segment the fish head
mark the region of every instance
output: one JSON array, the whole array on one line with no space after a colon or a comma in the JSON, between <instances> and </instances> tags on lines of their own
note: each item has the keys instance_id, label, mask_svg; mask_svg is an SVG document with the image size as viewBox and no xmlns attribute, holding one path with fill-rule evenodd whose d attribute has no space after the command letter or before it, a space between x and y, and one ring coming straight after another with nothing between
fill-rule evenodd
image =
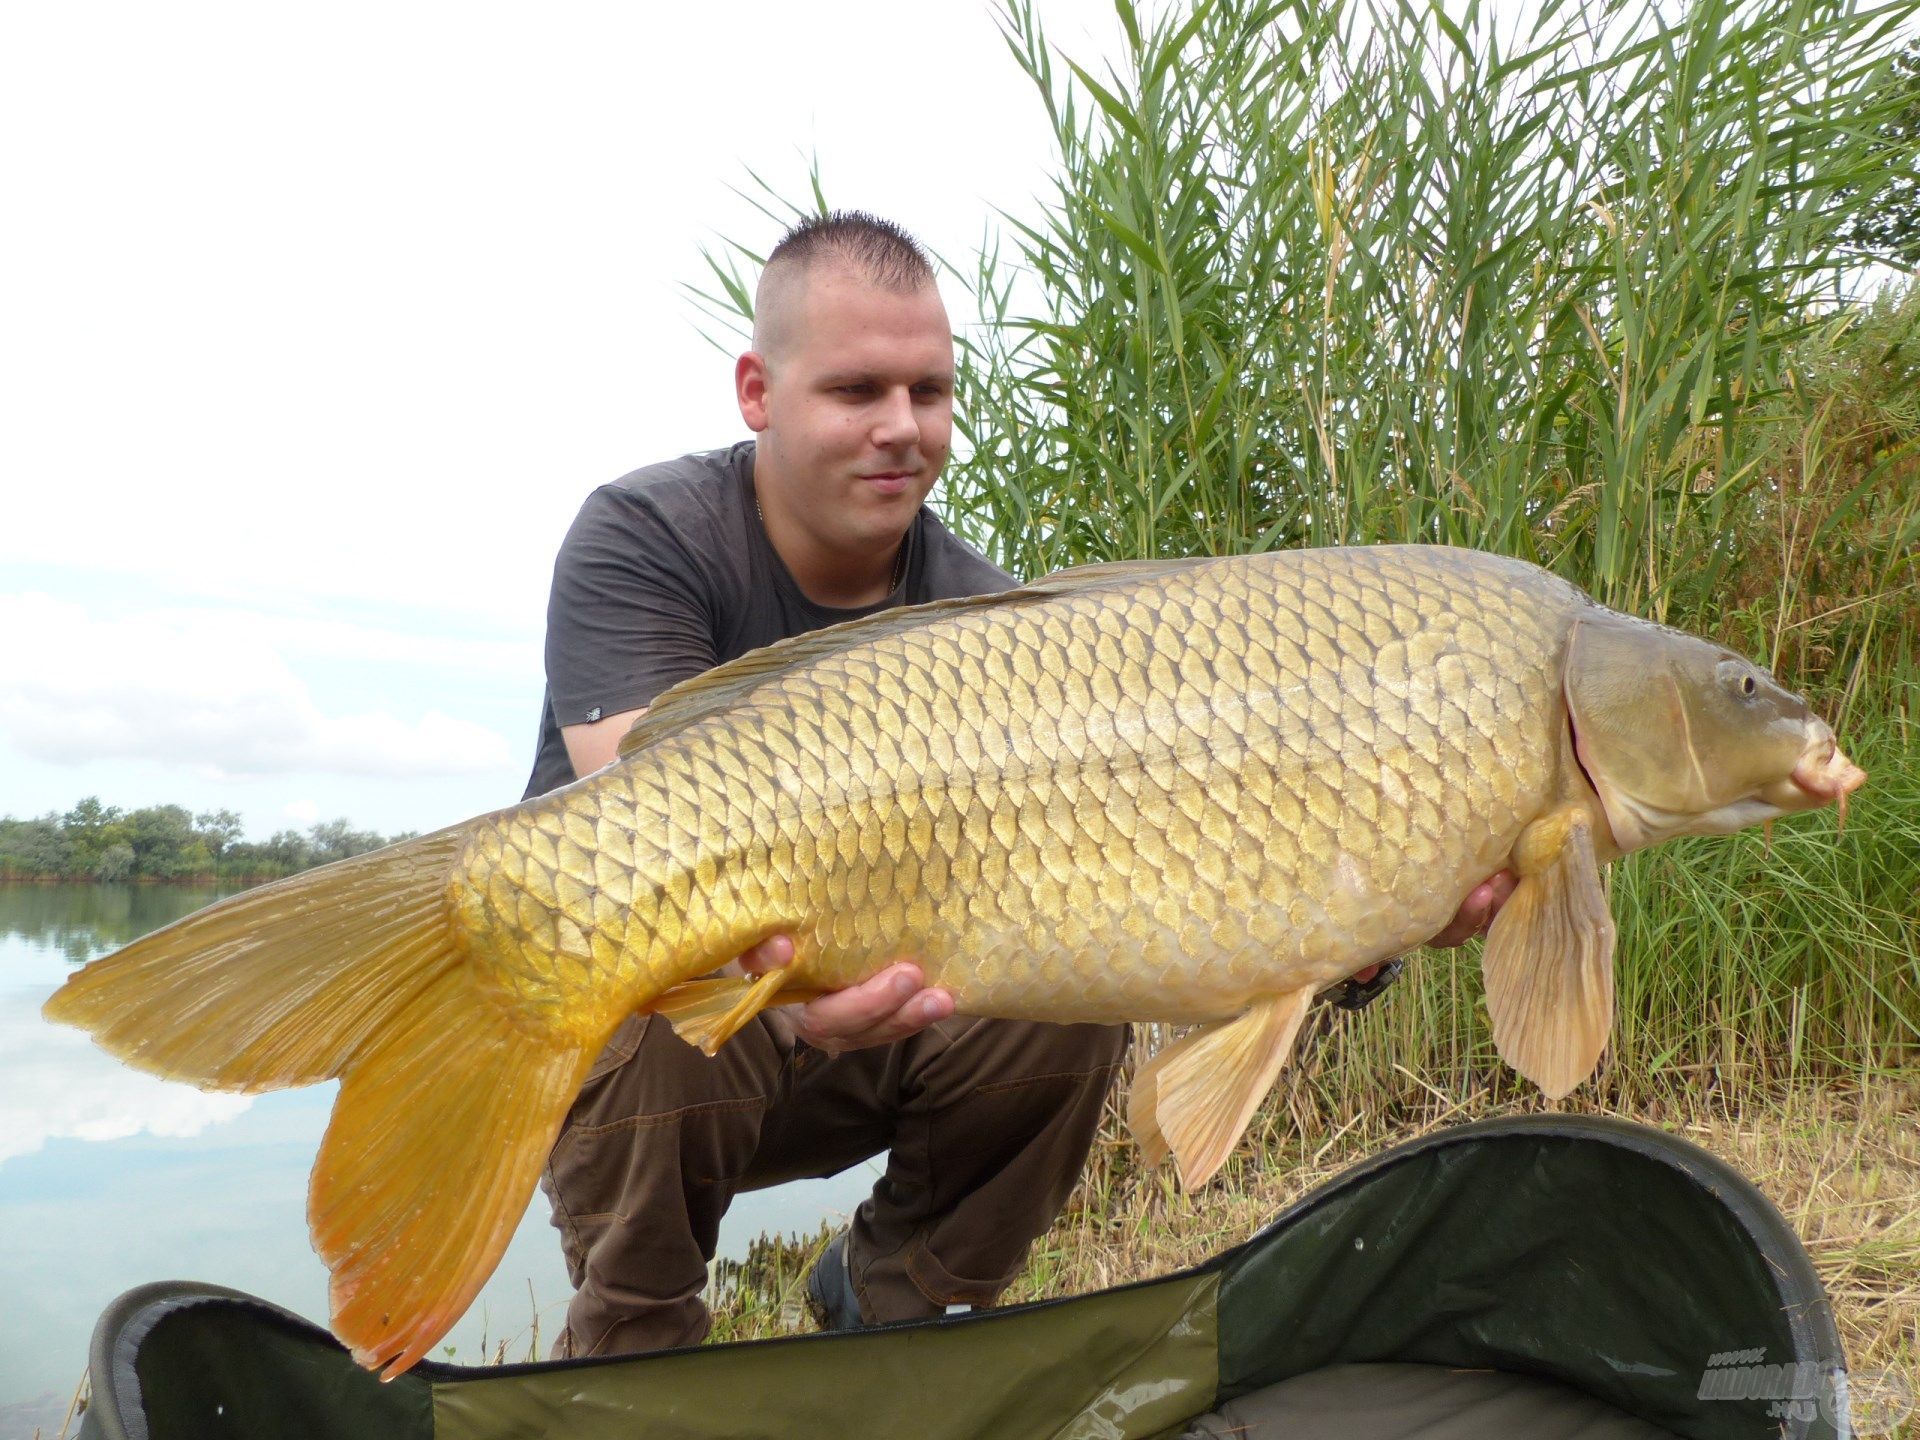
<instances>
[{"instance_id":1,"label":"fish head","mask_svg":"<svg viewBox=\"0 0 1920 1440\"><path fill-rule=\"evenodd\" d=\"M1606 814L1617 846L1622 853L1688 834L1725 834L1756 823L1838 802L1844 817L1846 798L1867 775L1841 752L1832 729L1800 697L1746 658L1707 640L1612 612L1599 611L1576 620L1567 650L1565 692L1576 755Z\"/></svg>"}]
</instances>

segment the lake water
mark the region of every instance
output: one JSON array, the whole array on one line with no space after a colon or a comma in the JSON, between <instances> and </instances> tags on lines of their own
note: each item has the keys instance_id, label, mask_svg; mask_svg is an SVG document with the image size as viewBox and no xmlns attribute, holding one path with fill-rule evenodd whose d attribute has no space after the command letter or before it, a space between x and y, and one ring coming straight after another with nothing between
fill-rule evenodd
<instances>
[{"instance_id":1,"label":"lake water","mask_svg":"<svg viewBox=\"0 0 1920 1440\"><path fill-rule=\"evenodd\" d=\"M96 1048L83 1033L42 1021L39 1007L73 967L184 915L228 892L192 886L0 885L0 1322L0 1440L31 1440L37 1425L52 1440L83 1371L93 1323L112 1298L139 1284L162 1279L205 1280L252 1293L325 1324L326 1271L309 1248L304 1213L307 1179L334 1096L333 1085L252 1097L207 1094L132 1071ZM470 1364L504 1338L511 1358L524 1358L536 1306L545 1347L554 1333L570 1291L544 1197L536 1194L497 1271L436 1356ZM740 1256L753 1236L768 1230L814 1230L822 1219L850 1214L879 1172L877 1162L825 1179L740 1196L721 1231L721 1253Z\"/></svg>"}]
</instances>

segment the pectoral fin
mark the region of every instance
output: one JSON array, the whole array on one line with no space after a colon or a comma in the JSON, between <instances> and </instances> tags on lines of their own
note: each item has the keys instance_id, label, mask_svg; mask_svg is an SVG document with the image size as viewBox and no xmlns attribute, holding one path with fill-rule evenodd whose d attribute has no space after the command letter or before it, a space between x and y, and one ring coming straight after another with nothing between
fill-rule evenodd
<instances>
[{"instance_id":1,"label":"pectoral fin","mask_svg":"<svg viewBox=\"0 0 1920 1440\"><path fill-rule=\"evenodd\" d=\"M785 968L772 970L756 978L722 978L693 980L676 985L656 998L647 1010L668 1020L677 1035L709 1056L770 1004L804 1003L822 993L813 987L788 986L789 973Z\"/></svg>"},{"instance_id":2,"label":"pectoral fin","mask_svg":"<svg viewBox=\"0 0 1920 1440\"><path fill-rule=\"evenodd\" d=\"M1483 973L1496 1046L1503 1059L1554 1099L1563 1097L1592 1074L1605 1047L1612 1020L1614 931L1594 851L1590 819L1582 808L1566 806L1529 826L1514 850L1522 880L1495 919L1484 950Z\"/></svg>"},{"instance_id":3,"label":"pectoral fin","mask_svg":"<svg viewBox=\"0 0 1920 1440\"><path fill-rule=\"evenodd\" d=\"M1128 1121L1148 1167L1155 1166L1172 1151L1183 1187L1191 1190L1205 1183L1225 1161L1289 1055L1314 995L1311 986L1261 1000L1239 1018L1200 1029L1154 1055L1134 1077Z\"/></svg>"}]
</instances>

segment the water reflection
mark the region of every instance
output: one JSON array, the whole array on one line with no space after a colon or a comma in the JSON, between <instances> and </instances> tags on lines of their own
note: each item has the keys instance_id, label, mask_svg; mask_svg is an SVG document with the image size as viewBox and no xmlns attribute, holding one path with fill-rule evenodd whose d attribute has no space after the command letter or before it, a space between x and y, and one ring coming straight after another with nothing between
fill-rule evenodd
<instances>
[{"instance_id":1,"label":"water reflection","mask_svg":"<svg viewBox=\"0 0 1920 1440\"><path fill-rule=\"evenodd\" d=\"M82 1032L46 1025L38 1015L38 997L31 992L0 990L0 1185L11 1179L4 1167L20 1157L40 1151L49 1140L68 1137L88 1141L118 1140L144 1133L166 1137L189 1137L243 1112L252 1103L247 1096L205 1093L105 1061Z\"/></svg>"},{"instance_id":2,"label":"water reflection","mask_svg":"<svg viewBox=\"0 0 1920 1440\"><path fill-rule=\"evenodd\" d=\"M251 1097L212 1095L135 1072L98 1050L83 1033L43 1022L38 1009L76 963L96 957L228 893L211 887L0 884L0 1292L0 1440L31 1440L37 1427L53 1437L84 1367L91 1327L111 1299L138 1284L167 1278L212 1281L261 1296L324 1324L327 1274L308 1246L304 1212L307 1177L335 1094L332 1085ZM570 1292L544 1201L536 1195L499 1268L435 1356L470 1364L505 1339L509 1358L525 1358L536 1313L544 1336L552 1336ZM751 1237L767 1229L814 1229L823 1217L850 1212L871 1186L874 1171L863 1167L837 1177L741 1197L721 1229L721 1253L739 1256Z\"/></svg>"},{"instance_id":3,"label":"water reflection","mask_svg":"<svg viewBox=\"0 0 1920 1440\"><path fill-rule=\"evenodd\" d=\"M236 891L239 887L103 884L0 884L0 940L15 938L54 951L72 963L83 963Z\"/></svg>"},{"instance_id":4,"label":"water reflection","mask_svg":"<svg viewBox=\"0 0 1920 1440\"><path fill-rule=\"evenodd\" d=\"M207 1094L136 1071L101 1054L81 1031L46 1024L39 1015L40 1004L71 968L184 916L233 890L210 887L134 885L0 885L0 1076L0 1186L14 1178L3 1170L9 1161L37 1152L51 1139L116 1140L143 1134L187 1138L243 1112L252 1101L244 1096Z\"/></svg>"}]
</instances>

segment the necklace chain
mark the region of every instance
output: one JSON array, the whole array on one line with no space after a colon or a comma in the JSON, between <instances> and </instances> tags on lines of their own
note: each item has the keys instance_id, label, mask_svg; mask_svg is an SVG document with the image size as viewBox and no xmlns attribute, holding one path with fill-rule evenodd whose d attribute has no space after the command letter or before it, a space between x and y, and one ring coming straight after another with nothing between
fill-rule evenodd
<instances>
[{"instance_id":1,"label":"necklace chain","mask_svg":"<svg viewBox=\"0 0 1920 1440\"><path fill-rule=\"evenodd\" d=\"M904 577L904 572L907 555L907 536L903 535L897 551L896 559L888 590L889 594L898 589ZM752 495L756 516L764 533L766 529L764 514L756 492Z\"/></svg>"}]
</instances>

